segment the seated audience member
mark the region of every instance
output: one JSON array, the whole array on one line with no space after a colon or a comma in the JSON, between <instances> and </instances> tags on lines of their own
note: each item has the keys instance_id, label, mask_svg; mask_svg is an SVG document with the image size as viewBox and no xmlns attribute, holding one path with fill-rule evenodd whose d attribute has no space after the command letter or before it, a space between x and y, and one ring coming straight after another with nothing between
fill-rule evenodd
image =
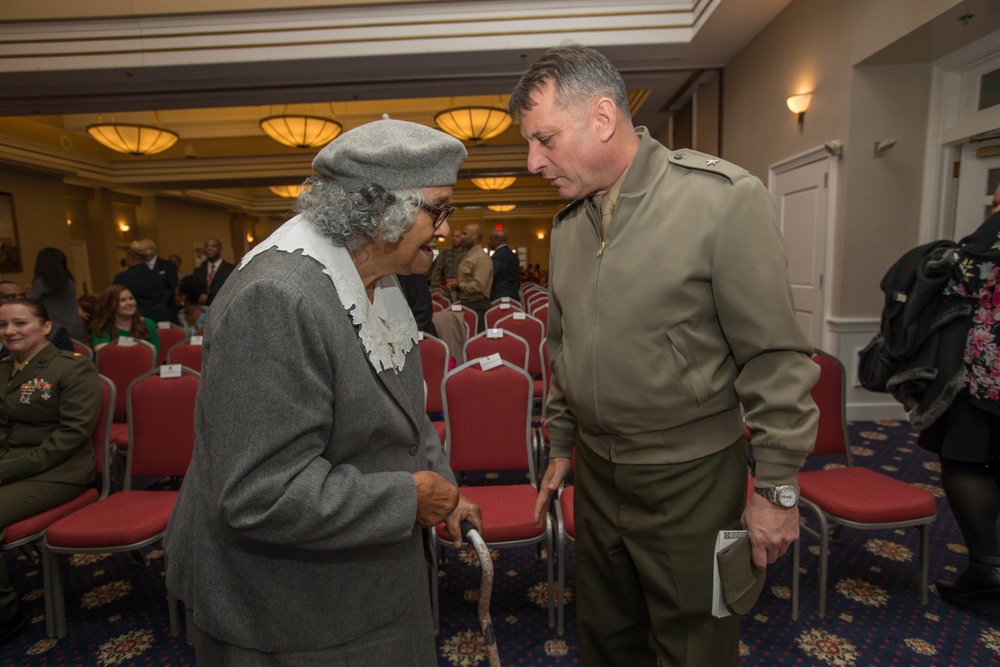
<instances>
[{"instance_id":1,"label":"seated audience member","mask_svg":"<svg viewBox=\"0 0 1000 667\"><path fill-rule=\"evenodd\" d=\"M95 460L90 438L100 412L101 392L96 366L86 358L55 349L48 340L52 325L44 305L31 299L16 298L0 302L0 341L9 354L0 360L0 386L5 388L0 413L3 425L0 429L0 517L0 541L9 525L72 500L85 490L95 477ZM0 645L20 634L27 625L26 614L10 581L3 554L0 550Z\"/></svg>"},{"instance_id":2,"label":"seated audience member","mask_svg":"<svg viewBox=\"0 0 1000 667\"><path fill-rule=\"evenodd\" d=\"M127 287L120 285L111 285L103 293L90 323L90 342L96 350L99 346L116 340L122 336L128 336L149 341L159 353L159 338L155 322L139 314L135 298Z\"/></svg>"},{"instance_id":3,"label":"seated audience member","mask_svg":"<svg viewBox=\"0 0 1000 667\"><path fill-rule=\"evenodd\" d=\"M196 274L188 274L181 279L178 288L178 294L180 302L180 308L177 318L179 324L189 336L196 335L204 326L208 311L208 307L203 303L208 292L208 286L204 278Z\"/></svg>"},{"instance_id":4,"label":"seated audience member","mask_svg":"<svg viewBox=\"0 0 1000 667\"><path fill-rule=\"evenodd\" d=\"M155 322L174 320L168 300L173 298L173 291L168 292L163 278L146 264L154 257L153 247L145 240L131 242L125 257L128 268L114 277L114 284L126 286L135 299L139 313Z\"/></svg>"},{"instance_id":5,"label":"seated audience member","mask_svg":"<svg viewBox=\"0 0 1000 667\"><path fill-rule=\"evenodd\" d=\"M45 247L38 252L34 270L34 278L27 296L41 302L46 308L52 321L54 330L64 328L69 337L81 339L85 336L85 323L81 316L76 293L76 286L73 275L68 269L66 256L60 249L53 247Z\"/></svg>"},{"instance_id":6,"label":"seated audience member","mask_svg":"<svg viewBox=\"0 0 1000 667\"><path fill-rule=\"evenodd\" d=\"M49 335L50 342L58 349L72 352L74 349L71 337L64 327L53 324L52 332ZM27 297L22 287L13 281L0 280L0 304L13 299L21 299ZM0 357L8 355L8 353L4 347L0 344Z\"/></svg>"}]
</instances>

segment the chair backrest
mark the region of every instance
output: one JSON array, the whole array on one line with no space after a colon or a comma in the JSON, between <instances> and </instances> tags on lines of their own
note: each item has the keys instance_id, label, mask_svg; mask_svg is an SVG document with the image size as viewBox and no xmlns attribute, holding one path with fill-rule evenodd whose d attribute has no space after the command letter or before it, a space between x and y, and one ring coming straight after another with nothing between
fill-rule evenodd
<instances>
[{"instance_id":1,"label":"chair backrest","mask_svg":"<svg viewBox=\"0 0 1000 667\"><path fill-rule=\"evenodd\" d=\"M521 337L509 331L502 329L495 329L485 331L466 341L464 348L464 358L469 361L488 356L495 353L500 355L501 359L515 366L526 370L529 356L528 343ZM494 336L493 331L500 335Z\"/></svg>"},{"instance_id":2,"label":"chair backrest","mask_svg":"<svg viewBox=\"0 0 1000 667\"><path fill-rule=\"evenodd\" d=\"M465 323L467 331L467 336L470 337L478 333L478 316L476 312L466 307L459 304L454 304L448 308L453 312L459 313L462 317Z\"/></svg>"},{"instance_id":3,"label":"chair backrest","mask_svg":"<svg viewBox=\"0 0 1000 667\"><path fill-rule=\"evenodd\" d=\"M91 441L94 449L97 469L101 473L102 485L101 498L106 497L110 491L112 477L109 458L110 433L114 415L113 407L116 401L117 389L113 381L105 376L99 375L102 397L101 407L98 420L91 435Z\"/></svg>"},{"instance_id":4,"label":"chair backrest","mask_svg":"<svg viewBox=\"0 0 1000 667\"><path fill-rule=\"evenodd\" d=\"M819 422L816 440L811 455L820 455L841 454L847 457L848 465L853 464L848 441L845 407L846 383L846 373L843 365L836 357L817 349L811 358L820 368L820 377L811 391L812 398L819 408Z\"/></svg>"},{"instance_id":5,"label":"chair backrest","mask_svg":"<svg viewBox=\"0 0 1000 667\"><path fill-rule=\"evenodd\" d=\"M190 339L185 339L172 346L168 351L165 362L172 364L180 364L200 373L202 369L203 349L203 345L190 343Z\"/></svg>"},{"instance_id":6,"label":"chair backrest","mask_svg":"<svg viewBox=\"0 0 1000 667\"><path fill-rule=\"evenodd\" d=\"M441 305L438 301L433 301L431 302L432 312L440 312L446 309L445 307Z\"/></svg>"},{"instance_id":7,"label":"chair backrest","mask_svg":"<svg viewBox=\"0 0 1000 667\"><path fill-rule=\"evenodd\" d=\"M188 334L183 328L175 324L171 324L169 328L158 329L159 343L159 353L157 361L157 366L166 363L167 355L170 349L179 343L188 339Z\"/></svg>"},{"instance_id":8,"label":"chair backrest","mask_svg":"<svg viewBox=\"0 0 1000 667\"><path fill-rule=\"evenodd\" d=\"M156 364L156 350L152 344L144 340L135 339L135 345L122 345L115 341L102 346L96 351L98 372L111 379L118 389L114 412L116 418L125 417L127 410L127 389L134 379L154 368Z\"/></svg>"},{"instance_id":9,"label":"chair backrest","mask_svg":"<svg viewBox=\"0 0 1000 667\"><path fill-rule=\"evenodd\" d=\"M517 300L510 297L500 297L491 301L491 308L501 304L506 303L512 308L519 310L523 310L521 303Z\"/></svg>"},{"instance_id":10,"label":"chair backrest","mask_svg":"<svg viewBox=\"0 0 1000 667\"><path fill-rule=\"evenodd\" d=\"M447 309L451 305L451 301L447 298L443 296L439 295L433 295L431 298L433 303L438 304L443 309Z\"/></svg>"},{"instance_id":11,"label":"chair backrest","mask_svg":"<svg viewBox=\"0 0 1000 667\"><path fill-rule=\"evenodd\" d=\"M150 371L135 379L128 387L127 396L130 446L127 455L125 474L125 489L130 489L132 477L184 476L189 466L194 446L195 434L194 430L195 402L199 384L200 374L188 368L182 368L180 377L163 378L158 371Z\"/></svg>"},{"instance_id":12,"label":"chair backrest","mask_svg":"<svg viewBox=\"0 0 1000 667\"><path fill-rule=\"evenodd\" d=\"M485 314L485 324L486 328L494 328L498 320L515 312L521 312L523 308L515 301L510 301L505 303L498 303L487 310Z\"/></svg>"},{"instance_id":13,"label":"chair backrest","mask_svg":"<svg viewBox=\"0 0 1000 667\"><path fill-rule=\"evenodd\" d=\"M530 312L530 315L542 322L543 326L543 331L547 336L548 314L549 310L547 300L540 305L536 305Z\"/></svg>"},{"instance_id":14,"label":"chair backrest","mask_svg":"<svg viewBox=\"0 0 1000 667\"><path fill-rule=\"evenodd\" d=\"M429 413L440 413L444 411L441 389L442 381L446 373L449 356L448 345L440 339L427 334L422 334L419 342L419 346L424 380L427 388L426 403L425 411Z\"/></svg>"},{"instance_id":15,"label":"chair backrest","mask_svg":"<svg viewBox=\"0 0 1000 667\"><path fill-rule=\"evenodd\" d=\"M444 447L453 471L469 471L528 470L531 483L536 484L536 474L533 458L530 454L532 381L525 371L506 362L484 371L479 361L475 360L463 364L447 374L443 383L447 437Z\"/></svg>"},{"instance_id":16,"label":"chair backrest","mask_svg":"<svg viewBox=\"0 0 1000 667\"><path fill-rule=\"evenodd\" d=\"M497 327L507 330L520 336L527 342L529 349L529 358L527 371L531 376L543 374L540 345L545 337L545 326L539 319L523 313L516 313L506 316L497 322Z\"/></svg>"},{"instance_id":17,"label":"chair backrest","mask_svg":"<svg viewBox=\"0 0 1000 667\"><path fill-rule=\"evenodd\" d=\"M92 348L80 340L70 338L74 351L92 360L94 357L94 352Z\"/></svg>"},{"instance_id":18,"label":"chair backrest","mask_svg":"<svg viewBox=\"0 0 1000 667\"><path fill-rule=\"evenodd\" d=\"M525 296L525 309L529 312L538 304L548 301L548 293L540 290L531 292Z\"/></svg>"}]
</instances>

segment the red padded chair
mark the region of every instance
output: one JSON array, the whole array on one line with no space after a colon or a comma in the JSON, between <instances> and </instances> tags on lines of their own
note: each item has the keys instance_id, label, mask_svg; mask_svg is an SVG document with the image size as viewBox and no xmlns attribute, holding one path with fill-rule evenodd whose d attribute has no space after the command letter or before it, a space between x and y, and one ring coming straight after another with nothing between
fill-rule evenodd
<instances>
[{"instance_id":1,"label":"red padded chair","mask_svg":"<svg viewBox=\"0 0 1000 667\"><path fill-rule=\"evenodd\" d=\"M75 352L92 360L94 359L94 352L92 348L85 343L77 339L71 339L71 344L72 342L74 352Z\"/></svg>"},{"instance_id":2,"label":"red padded chair","mask_svg":"<svg viewBox=\"0 0 1000 667\"><path fill-rule=\"evenodd\" d=\"M495 354L499 354L501 359L517 367L527 370L529 354L527 342L519 336L503 329L489 329L466 341L464 348L464 358L469 361Z\"/></svg>"},{"instance_id":3,"label":"red padded chair","mask_svg":"<svg viewBox=\"0 0 1000 667\"><path fill-rule=\"evenodd\" d=\"M102 488L101 492L94 488L87 489L71 501L11 524L7 527L1 549L6 550L26 547L34 544L44 538L46 529L55 522L107 496L110 489L110 474L102 474ZM113 383L106 377L100 376L102 400L98 421L91 436L91 443L95 453L97 471L103 471L108 449L108 439L112 415L111 407L114 403L116 390ZM51 616L46 614L47 633L52 635ZM45 590L46 605L50 595L46 585Z\"/></svg>"},{"instance_id":4,"label":"red padded chair","mask_svg":"<svg viewBox=\"0 0 1000 667\"><path fill-rule=\"evenodd\" d=\"M419 349L421 357L424 381L427 389L425 410L430 415L443 415L444 409L441 390L442 382L446 373L449 360L449 353L448 346L439 338L420 332L419 337ZM445 443L445 422L443 418L431 421L437 432L442 443Z\"/></svg>"},{"instance_id":5,"label":"red padded chair","mask_svg":"<svg viewBox=\"0 0 1000 667\"><path fill-rule=\"evenodd\" d=\"M96 360L99 372L113 381L117 389L117 397L114 410L114 422L111 427L110 442L123 452L128 449L128 437L126 395L126 390L134 379L156 367L157 349L150 343L144 340L134 339L134 345L123 345L116 341L98 346L96 350Z\"/></svg>"},{"instance_id":6,"label":"red padded chair","mask_svg":"<svg viewBox=\"0 0 1000 667\"><path fill-rule=\"evenodd\" d=\"M547 300L540 304L536 302L534 307L530 314L534 317L542 322L544 335L547 335L548 315L549 309Z\"/></svg>"},{"instance_id":7,"label":"red padded chair","mask_svg":"<svg viewBox=\"0 0 1000 667\"><path fill-rule=\"evenodd\" d=\"M536 405L540 406L544 405L547 369L542 360L542 347L545 336L545 324L540 320L524 313L515 313L505 317L498 321L497 326L518 335L528 342L529 350L529 359L527 371L533 379L533 395Z\"/></svg>"},{"instance_id":8,"label":"red padded chair","mask_svg":"<svg viewBox=\"0 0 1000 667\"><path fill-rule=\"evenodd\" d=\"M467 338L470 338L478 333L478 316L476 312L458 303L450 305L449 310L460 314L462 317L466 326Z\"/></svg>"},{"instance_id":9,"label":"red padded chair","mask_svg":"<svg viewBox=\"0 0 1000 667\"><path fill-rule=\"evenodd\" d=\"M486 328L495 328L498 321L502 318L515 312L522 312L522 309L516 301L511 300L507 302L497 302L486 311L484 318Z\"/></svg>"},{"instance_id":10,"label":"red padded chair","mask_svg":"<svg viewBox=\"0 0 1000 667\"><path fill-rule=\"evenodd\" d=\"M200 373L202 369L203 353L203 347L200 343L196 344L191 342L189 338L178 343L169 349L167 354L165 363L174 364L179 364L187 367Z\"/></svg>"},{"instance_id":11,"label":"red padded chair","mask_svg":"<svg viewBox=\"0 0 1000 667\"><path fill-rule=\"evenodd\" d=\"M552 523L549 515L543 528L536 528L533 519L534 507L538 494L537 472L531 453L531 381L524 370L506 362L484 371L479 360L467 362L447 374L444 381L445 416L448 424L445 451L454 473L481 471L528 471L529 483L482 486L460 486L461 493L482 508L484 542L497 548L545 543L548 574L549 627L554 627ZM431 582L435 627L438 622L437 556L439 543L452 544L442 524L431 532L432 573Z\"/></svg>"},{"instance_id":12,"label":"red padded chair","mask_svg":"<svg viewBox=\"0 0 1000 667\"><path fill-rule=\"evenodd\" d=\"M193 453L195 400L199 382L199 373L183 367L181 377L163 378L153 370L134 380L127 390L127 398L131 444L125 461L124 488L52 524L46 532L43 549L45 561L46 612L52 623L53 635L60 637L66 634L65 602L59 559L60 554L120 552L130 552L161 541L179 492L170 490L137 490L132 488L132 479L138 477L177 477L185 475ZM175 637L178 633L177 608L168 593L171 630ZM105 458L105 475L109 474L109 457Z\"/></svg>"},{"instance_id":13,"label":"red padded chair","mask_svg":"<svg viewBox=\"0 0 1000 667\"><path fill-rule=\"evenodd\" d=\"M811 393L820 410L819 426L815 446L810 456L840 455L846 459L847 466L799 473L800 507L813 511L820 522L817 530L803 523L802 530L820 539L820 561L818 615L824 617L825 611L829 547L832 526L836 534L843 527L866 529L893 529L915 526L920 530L920 571L919 598L921 604L927 604L930 525L936 518L937 504L932 494L900 480L865 468L854 466L848 441L845 408L846 373L841 361L817 349L812 360L820 366L820 378ZM799 549L793 551L794 571L798 571ZM793 611L797 610L797 584L793 588Z\"/></svg>"},{"instance_id":14,"label":"red padded chair","mask_svg":"<svg viewBox=\"0 0 1000 667\"><path fill-rule=\"evenodd\" d=\"M170 326L165 328L158 328L159 346L159 351L156 364L158 366L166 363L167 356L171 348L189 338L188 334L183 328L176 324L170 323Z\"/></svg>"},{"instance_id":15,"label":"red padded chair","mask_svg":"<svg viewBox=\"0 0 1000 667\"><path fill-rule=\"evenodd\" d=\"M447 298L443 296L439 295L433 295L431 298L433 303L437 304L443 309L448 309L451 305L451 301Z\"/></svg>"}]
</instances>

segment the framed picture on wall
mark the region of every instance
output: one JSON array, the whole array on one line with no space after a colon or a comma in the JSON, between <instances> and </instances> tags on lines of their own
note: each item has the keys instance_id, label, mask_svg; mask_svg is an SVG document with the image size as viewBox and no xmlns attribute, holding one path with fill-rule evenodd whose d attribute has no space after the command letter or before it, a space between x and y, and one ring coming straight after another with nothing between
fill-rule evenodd
<instances>
[{"instance_id":1,"label":"framed picture on wall","mask_svg":"<svg viewBox=\"0 0 1000 667\"><path fill-rule=\"evenodd\" d=\"M9 193L0 193L0 274L11 273L17 273L22 271L22 265L13 204L13 196Z\"/></svg>"}]
</instances>

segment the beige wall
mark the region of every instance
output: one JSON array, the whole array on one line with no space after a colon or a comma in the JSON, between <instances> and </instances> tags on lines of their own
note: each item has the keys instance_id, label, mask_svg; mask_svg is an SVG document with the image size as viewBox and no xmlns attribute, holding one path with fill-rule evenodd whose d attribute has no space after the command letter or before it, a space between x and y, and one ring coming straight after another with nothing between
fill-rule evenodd
<instances>
[{"instance_id":1,"label":"beige wall","mask_svg":"<svg viewBox=\"0 0 1000 667\"><path fill-rule=\"evenodd\" d=\"M238 261L244 253L242 241L237 247L231 231L230 214L225 208L162 197L155 199L155 215L160 253L163 258L175 253L182 258L181 275L189 273L195 268L195 248L202 248L206 238L213 237L219 239L223 246L223 255L226 260L232 262Z\"/></svg>"},{"instance_id":2,"label":"beige wall","mask_svg":"<svg viewBox=\"0 0 1000 667\"><path fill-rule=\"evenodd\" d=\"M32 172L21 169L13 170L0 167L0 191L12 195L22 267L22 272L3 273L2 279L28 284L32 279L36 254L43 247L58 247L70 257L71 226L66 225L66 207L64 201L62 179L58 176Z\"/></svg>"},{"instance_id":3,"label":"beige wall","mask_svg":"<svg viewBox=\"0 0 1000 667\"><path fill-rule=\"evenodd\" d=\"M919 202L928 116L930 65L909 63L876 67L857 66L858 62L875 54L956 4L956 0L843 0L839 2L795 0L730 63L725 72L722 156L746 168L767 182L768 166L836 139L844 142L844 156L838 166L838 191L829 193L836 205L833 267L827 267L827 279L832 280L830 311L832 317L875 317L881 309L881 293L877 287L888 265L903 251L917 242L920 216ZM801 127L784 103L789 94L813 92L812 104ZM874 141L896 137L898 146L881 158L873 157Z\"/></svg>"}]
</instances>

